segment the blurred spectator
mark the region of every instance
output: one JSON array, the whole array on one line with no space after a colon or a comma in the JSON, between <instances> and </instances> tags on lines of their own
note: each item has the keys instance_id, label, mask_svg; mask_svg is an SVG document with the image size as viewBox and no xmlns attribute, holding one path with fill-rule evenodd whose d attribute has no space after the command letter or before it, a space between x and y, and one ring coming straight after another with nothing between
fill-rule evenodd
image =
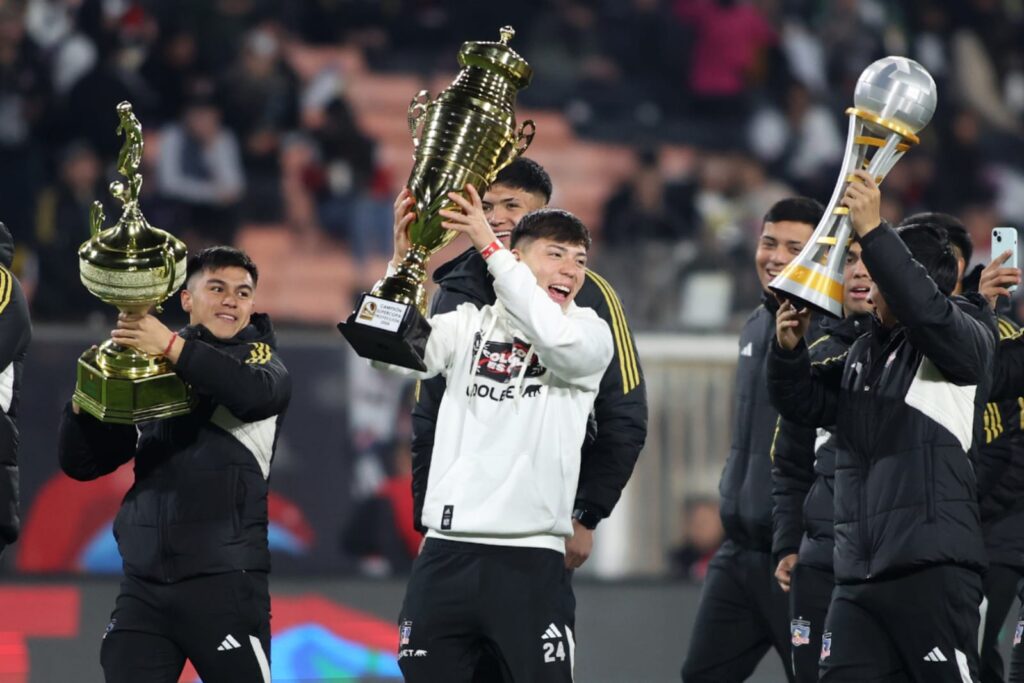
<instances>
[{"instance_id":1,"label":"blurred spectator","mask_svg":"<svg viewBox=\"0 0 1024 683\"><path fill-rule=\"evenodd\" d=\"M831 193L844 151L844 142L833 116L826 108L814 102L806 86L796 81L790 83L785 96L785 111L772 107L763 107L754 114L747 131L750 146L774 176L784 178L796 187L799 194L818 198L825 197Z\"/></svg>"},{"instance_id":2,"label":"blurred spectator","mask_svg":"<svg viewBox=\"0 0 1024 683\"><path fill-rule=\"evenodd\" d=\"M282 59L279 40L268 28L262 27L247 33L242 51L234 65L224 74L219 87L226 125L235 132L242 144L242 157L246 169L247 189L242 205L244 219L272 223L281 216L281 199L279 185L280 172L280 137L297 125L297 109L298 89L296 76Z\"/></svg>"},{"instance_id":3,"label":"blurred spectator","mask_svg":"<svg viewBox=\"0 0 1024 683\"><path fill-rule=\"evenodd\" d=\"M86 290L79 278L78 247L90 238L90 211L93 201L110 197L105 190L99 156L86 142L74 142L63 151L60 162L58 182L40 193L37 205L33 248L38 261L38 283L32 302L33 316L38 320L84 320L100 311L110 309ZM119 217L116 209L108 206L106 227L110 227Z\"/></svg>"},{"instance_id":4,"label":"blurred spectator","mask_svg":"<svg viewBox=\"0 0 1024 683\"><path fill-rule=\"evenodd\" d=\"M92 40L78 29L76 18L77 3L66 0L29 0L25 18L27 31L34 41L47 53L51 68L51 77L55 93L59 95L66 94L77 81L94 67L97 61L98 50Z\"/></svg>"},{"instance_id":5,"label":"blurred spectator","mask_svg":"<svg viewBox=\"0 0 1024 683\"><path fill-rule=\"evenodd\" d=\"M684 535L682 543L671 551L669 558L670 576L696 581L702 581L706 575L708 564L724 539L724 533L720 519L718 502L710 498L692 498L684 505Z\"/></svg>"},{"instance_id":6,"label":"blurred spectator","mask_svg":"<svg viewBox=\"0 0 1024 683\"><path fill-rule=\"evenodd\" d=\"M685 24L690 25L696 38L687 86L693 95L698 114L703 117L735 121L744 119L747 110L746 95L747 88L755 79L759 63L765 50L777 41L777 33L756 5L742 0L674 0L673 7L676 14Z\"/></svg>"},{"instance_id":7,"label":"blurred spectator","mask_svg":"<svg viewBox=\"0 0 1024 683\"><path fill-rule=\"evenodd\" d=\"M183 103L188 99L189 85L203 76L198 59L198 49L193 32L182 27L171 27L161 33L160 37L141 68L141 74L154 91L158 99L155 113L157 123L163 124L171 122L180 116Z\"/></svg>"},{"instance_id":8,"label":"blurred spectator","mask_svg":"<svg viewBox=\"0 0 1024 683\"><path fill-rule=\"evenodd\" d=\"M627 181L620 185L605 204L602 235L604 243L610 246L620 247L642 241L670 242L692 238L695 233L695 219L692 202L692 186L670 185L663 179L659 166L657 152L651 149L642 149L637 156L637 170Z\"/></svg>"},{"instance_id":9,"label":"blurred spectator","mask_svg":"<svg viewBox=\"0 0 1024 683\"><path fill-rule=\"evenodd\" d=\"M0 4L0 206L3 212L2 220L7 224L15 235L27 234L30 229L34 198L41 172L42 143L47 137L46 123L51 103L51 87L48 70L40 50L26 34L20 3L8 1Z\"/></svg>"},{"instance_id":10,"label":"blurred spectator","mask_svg":"<svg viewBox=\"0 0 1024 683\"><path fill-rule=\"evenodd\" d=\"M286 225L301 241L306 247L316 248L320 235L320 227L317 216L316 191L322 184L321 155L315 141L307 135L299 133L292 133L283 139L281 145L281 161L280 192L283 203L283 215Z\"/></svg>"},{"instance_id":11,"label":"blurred spectator","mask_svg":"<svg viewBox=\"0 0 1024 683\"><path fill-rule=\"evenodd\" d=\"M386 256L392 253L392 232L393 212L388 179L380 176L375 164L375 144L359 128L351 109L343 99L335 97L326 104L322 124L315 133L323 156L322 164L323 177L319 188L318 211L324 229L333 237L344 240L357 258L362 259L371 256Z\"/></svg>"},{"instance_id":12,"label":"blurred spectator","mask_svg":"<svg viewBox=\"0 0 1024 683\"><path fill-rule=\"evenodd\" d=\"M158 95L143 78L140 71L147 49L145 42L151 36L148 30L125 30L111 37L110 42L98 44L99 57L95 66L75 83L62 103L61 131L63 140L85 139L94 147L105 162L115 160L122 141L114 133L118 124L115 106L122 101L130 101L137 116L145 124L157 107Z\"/></svg>"},{"instance_id":13,"label":"blurred spectator","mask_svg":"<svg viewBox=\"0 0 1024 683\"><path fill-rule=\"evenodd\" d=\"M163 131L157 179L162 196L177 208L179 233L193 251L214 244L232 244L238 225L238 207L244 188L244 178L237 140L231 131L222 126L220 111L207 92L202 92L193 95L185 107L180 121L169 126Z\"/></svg>"},{"instance_id":14,"label":"blurred spectator","mask_svg":"<svg viewBox=\"0 0 1024 683\"><path fill-rule=\"evenodd\" d=\"M870 0L837 0L822 4L823 13L819 22L818 33L825 50L827 81L840 93L852 93L854 85L865 67L882 56L882 37L886 35L885 15L881 4Z\"/></svg>"},{"instance_id":15,"label":"blurred spectator","mask_svg":"<svg viewBox=\"0 0 1024 683\"><path fill-rule=\"evenodd\" d=\"M345 554L357 559L359 570L363 574L376 576L408 573L418 552L422 538L413 526L412 469L411 451L407 439L388 444L387 449L394 451L393 470L372 495L358 502L342 532L341 547Z\"/></svg>"},{"instance_id":16,"label":"blurred spectator","mask_svg":"<svg viewBox=\"0 0 1024 683\"><path fill-rule=\"evenodd\" d=\"M668 183L662 176L657 153L649 148L638 152L636 171L614 191L605 205L602 235L605 247L595 261L600 271L613 282L630 282L631 286L618 291L633 324L643 327L670 326L675 316L680 273L695 255L696 219L693 202L693 187L689 182Z\"/></svg>"}]
</instances>

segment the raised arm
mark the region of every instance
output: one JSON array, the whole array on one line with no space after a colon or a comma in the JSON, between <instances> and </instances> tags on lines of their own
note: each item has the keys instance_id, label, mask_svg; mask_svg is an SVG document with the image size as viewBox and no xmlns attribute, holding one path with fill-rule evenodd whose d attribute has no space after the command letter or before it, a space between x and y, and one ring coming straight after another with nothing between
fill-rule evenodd
<instances>
[{"instance_id":1,"label":"raised arm","mask_svg":"<svg viewBox=\"0 0 1024 683\"><path fill-rule=\"evenodd\" d=\"M995 320L987 306L979 305L979 319L967 313L940 291L923 266L914 260L909 250L896 232L879 217L880 193L871 176L862 171L856 171L859 182L850 182L843 200L850 209L851 224L861 240L863 260L892 313L906 329L913 344L940 369L947 380L960 385L975 385L987 380L992 371L992 358L996 339Z\"/></svg>"}]
</instances>

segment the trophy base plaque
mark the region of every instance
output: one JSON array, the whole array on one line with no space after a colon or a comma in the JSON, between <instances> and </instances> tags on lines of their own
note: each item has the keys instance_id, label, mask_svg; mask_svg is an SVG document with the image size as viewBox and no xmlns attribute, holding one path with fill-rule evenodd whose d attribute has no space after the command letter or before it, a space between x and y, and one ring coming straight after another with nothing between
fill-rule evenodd
<instances>
[{"instance_id":1,"label":"trophy base plaque","mask_svg":"<svg viewBox=\"0 0 1024 683\"><path fill-rule=\"evenodd\" d=\"M91 349L81 356L77 365L77 379L73 402L85 411L104 423L125 424L135 424L146 421L166 418L188 413L192 408L192 398L188 386L173 372L158 374L142 378L125 378L108 376L97 366L95 349Z\"/></svg>"},{"instance_id":2,"label":"trophy base plaque","mask_svg":"<svg viewBox=\"0 0 1024 683\"><path fill-rule=\"evenodd\" d=\"M423 358L431 328L429 323L414 305L395 302L368 294L363 294L356 309L346 321L336 326L358 355L364 358L421 371L427 370Z\"/></svg>"}]
</instances>

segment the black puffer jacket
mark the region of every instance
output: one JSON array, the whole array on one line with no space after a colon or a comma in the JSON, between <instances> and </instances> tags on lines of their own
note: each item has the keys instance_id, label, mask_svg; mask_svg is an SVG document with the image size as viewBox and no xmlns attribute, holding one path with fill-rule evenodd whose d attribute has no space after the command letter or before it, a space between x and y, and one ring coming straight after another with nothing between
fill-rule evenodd
<instances>
[{"instance_id":1,"label":"black puffer jacket","mask_svg":"<svg viewBox=\"0 0 1024 683\"><path fill-rule=\"evenodd\" d=\"M0 553L17 539L20 530L18 452L19 435L16 422L22 377L22 366L31 340L32 330L27 302L19 282L10 271L14 249L13 240L7 228L0 222Z\"/></svg>"},{"instance_id":2,"label":"black puffer jacket","mask_svg":"<svg viewBox=\"0 0 1024 683\"><path fill-rule=\"evenodd\" d=\"M1024 377L1015 377L1012 367L1000 362L1001 354L1019 355L1022 344L1021 329L1011 320L1002 316L998 322L1000 334L1000 344L997 353L998 376L992 402L987 405L984 417L984 429L985 443L979 450L977 465L978 491L985 543L991 563L1024 568L1024 437L1021 406L1024 401Z\"/></svg>"},{"instance_id":3,"label":"black puffer jacket","mask_svg":"<svg viewBox=\"0 0 1024 683\"><path fill-rule=\"evenodd\" d=\"M281 422L290 399L290 378L277 352L274 334L268 316L254 314L251 324L230 340L219 340L203 326L185 328L181 335L186 340L174 371L193 388L199 402L190 414L143 423L137 427L102 423L83 412L75 416L68 404L62 419L59 444L61 468L74 479L90 480L109 473L134 457L135 482L123 501L113 527L126 574L167 584L194 576L240 570L269 571L267 481Z\"/></svg>"},{"instance_id":4,"label":"black puffer jacket","mask_svg":"<svg viewBox=\"0 0 1024 683\"><path fill-rule=\"evenodd\" d=\"M785 417L810 427L836 424L835 527L834 571L838 583L850 583L877 579L940 564L954 564L982 572L987 563L981 532L972 462L991 384L996 335L995 319L982 298L944 297L892 229L883 224L861 239L863 260L900 324L886 330L874 320L871 331L852 344L844 363L832 363L813 375L805 344L788 353L775 344L767 362L772 400Z\"/></svg>"},{"instance_id":5,"label":"black puffer jacket","mask_svg":"<svg viewBox=\"0 0 1024 683\"><path fill-rule=\"evenodd\" d=\"M719 484L721 518L727 538L744 548L765 552L771 552L773 539L771 471L771 450L779 415L769 398L765 374L765 359L775 334L775 314L779 308L775 298L765 295L761 304L749 317L740 334L738 362L735 379L732 442ZM820 335L816 317L807 336L813 341Z\"/></svg>"},{"instance_id":6,"label":"black puffer jacket","mask_svg":"<svg viewBox=\"0 0 1024 683\"><path fill-rule=\"evenodd\" d=\"M633 338L617 295L608 282L589 269L584 283L575 299L577 306L592 308L609 326L613 333L614 356L602 379L594 407L593 418L582 452L575 507L588 510L602 519L610 515L631 475L637 458L645 443L647 426L646 389ZM466 301L480 307L496 303L493 284L484 260L476 249L470 249L438 268L433 277L440 287L431 302L430 315L450 312ZM437 377L420 383L417 402L413 410L413 476L414 524L422 532L421 515L428 477L438 410L446 385L443 378Z\"/></svg>"},{"instance_id":7,"label":"black puffer jacket","mask_svg":"<svg viewBox=\"0 0 1024 683\"><path fill-rule=\"evenodd\" d=\"M773 552L776 561L789 554L798 553L800 564L832 573L834 542L833 519L833 499L836 450L834 436L824 428L809 428L780 417L778 431L772 450L772 492L774 501L773 520L774 527ZM808 349L813 368L844 361L849 345L869 328L870 315L858 315L840 320L824 319L821 325L822 335Z\"/></svg>"}]
</instances>

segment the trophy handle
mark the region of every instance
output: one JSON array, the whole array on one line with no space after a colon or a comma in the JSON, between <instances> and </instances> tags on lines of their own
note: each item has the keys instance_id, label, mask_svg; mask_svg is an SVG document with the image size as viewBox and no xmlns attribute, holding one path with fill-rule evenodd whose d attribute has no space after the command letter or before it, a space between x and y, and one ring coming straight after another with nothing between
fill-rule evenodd
<instances>
[{"instance_id":1,"label":"trophy handle","mask_svg":"<svg viewBox=\"0 0 1024 683\"><path fill-rule=\"evenodd\" d=\"M98 201L94 201L90 208L90 217L89 215L91 235L93 238L103 229L102 227L105 220L105 216L102 203Z\"/></svg>"},{"instance_id":2,"label":"trophy handle","mask_svg":"<svg viewBox=\"0 0 1024 683\"><path fill-rule=\"evenodd\" d=\"M515 157L520 156L526 152L533 140L536 130L535 123L531 118L522 123L516 136Z\"/></svg>"},{"instance_id":3,"label":"trophy handle","mask_svg":"<svg viewBox=\"0 0 1024 683\"><path fill-rule=\"evenodd\" d=\"M175 277L175 265L173 252L169 245L165 245L165 249L163 250L164 268L168 275L168 284L166 292L159 302L154 306L157 313L163 313L162 303L172 295L174 291Z\"/></svg>"},{"instance_id":4,"label":"trophy handle","mask_svg":"<svg viewBox=\"0 0 1024 683\"><path fill-rule=\"evenodd\" d=\"M428 108L431 103L431 99L428 90L421 90L411 101L408 110L407 116L409 131L413 140L414 148L418 148L420 143L420 137L418 133L422 119L426 113Z\"/></svg>"}]
</instances>

